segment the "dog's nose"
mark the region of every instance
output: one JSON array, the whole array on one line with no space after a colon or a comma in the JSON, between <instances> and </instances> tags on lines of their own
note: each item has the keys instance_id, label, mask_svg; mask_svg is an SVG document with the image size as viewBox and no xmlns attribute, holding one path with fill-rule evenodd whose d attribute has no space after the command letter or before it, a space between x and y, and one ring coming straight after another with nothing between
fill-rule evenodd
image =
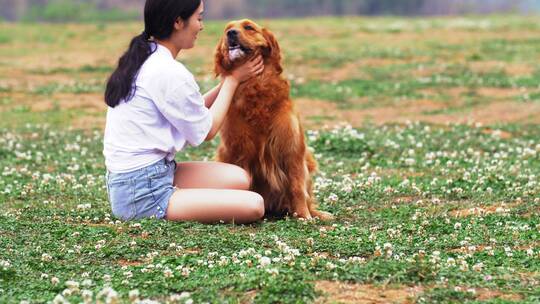
<instances>
[{"instance_id":1,"label":"dog's nose","mask_svg":"<svg viewBox=\"0 0 540 304\"><path fill-rule=\"evenodd\" d=\"M238 31L234 29L231 29L227 31L227 37L230 38L236 38L238 34Z\"/></svg>"}]
</instances>

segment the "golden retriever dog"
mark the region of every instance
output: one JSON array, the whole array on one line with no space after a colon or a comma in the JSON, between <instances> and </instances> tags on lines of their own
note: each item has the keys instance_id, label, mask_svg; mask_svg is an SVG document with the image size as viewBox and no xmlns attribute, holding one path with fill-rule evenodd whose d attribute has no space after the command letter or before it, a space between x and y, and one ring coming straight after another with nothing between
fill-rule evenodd
<instances>
[{"instance_id":1,"label":"golden retriever dog","mask_svg":"<svg viewBox=\"0 0 540 304\"><path fill-rule=\"evenodd\" d=\"M217 152L217 160L237 165L245 169L252 177L251 190L263 195L267 215L278 216L290 215L301 218L308 219L315 217L325 220L334 218L330 213L317 210L312 188L312 176L317 167L316 161L306 146L302 127L289 96L290 87L288 81L282 77L281 55L279 46L274 35L268 30L248 19L230 22L226 27L222 38L216 48L215 61L215 75L228 75L237 66L260 54L264 61L264 70L262 74L241 84L237 89L221 130L221 143Z\"/></svg>"}]
</instances>

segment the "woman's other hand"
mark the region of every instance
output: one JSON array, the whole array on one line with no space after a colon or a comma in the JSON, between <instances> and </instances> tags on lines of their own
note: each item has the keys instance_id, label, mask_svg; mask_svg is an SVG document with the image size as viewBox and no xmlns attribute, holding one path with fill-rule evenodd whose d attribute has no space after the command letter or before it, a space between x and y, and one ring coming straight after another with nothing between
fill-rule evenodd
<instances>
[{"instance_id":1,"label":"woman's other hand","mask_svg":"<svg viewBox=\"0 0 540 304\"><path fill-rule=\"evenodd\" d=\"M231 75L239 84L257 75L261 74L264 69L264 65L263 61L262 56L259 55L251 60L236 68L231 74Z\"/></svg>"}]
</instances>

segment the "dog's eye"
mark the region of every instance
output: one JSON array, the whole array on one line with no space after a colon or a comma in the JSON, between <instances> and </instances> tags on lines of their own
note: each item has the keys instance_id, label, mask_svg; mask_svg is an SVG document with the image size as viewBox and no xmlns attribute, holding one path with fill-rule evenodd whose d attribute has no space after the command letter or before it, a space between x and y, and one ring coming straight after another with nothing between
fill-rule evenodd
<instances>
[{"instance_id":1,"label":"dog's eye","mask_svg":"<svg viewBox=\"0 0 540 304\"><path fill-rule=\"evenodd\" d=\"M248 25L245 25L244 28L246 30L250 30L251 31L255 30L252 26Z\"/></svg>"}]
</instances>

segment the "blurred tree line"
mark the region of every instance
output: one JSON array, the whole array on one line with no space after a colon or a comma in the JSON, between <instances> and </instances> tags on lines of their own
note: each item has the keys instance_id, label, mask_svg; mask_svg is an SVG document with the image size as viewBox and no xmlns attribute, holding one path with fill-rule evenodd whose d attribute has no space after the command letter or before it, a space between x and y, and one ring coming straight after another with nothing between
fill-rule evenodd
<instances>
[{"instance_id":1,"label":"blurred tree line","mask_svg":"<svg viewBox=\"0 0 540 304\"><path fill-rule=\"evenodd\" d=\"M540 9L540 0L204 0L206 5L207 17L214 19L227 19L239 17L264 17L268 18L285 17L331 15L437 15L460 14L474 14L527 11L532 8ZM67 21L108 21L132 19L140 18L145 0L0 0L0 18L7 20L44 21L60 22Z\"/></svg>"}]
</instances>

